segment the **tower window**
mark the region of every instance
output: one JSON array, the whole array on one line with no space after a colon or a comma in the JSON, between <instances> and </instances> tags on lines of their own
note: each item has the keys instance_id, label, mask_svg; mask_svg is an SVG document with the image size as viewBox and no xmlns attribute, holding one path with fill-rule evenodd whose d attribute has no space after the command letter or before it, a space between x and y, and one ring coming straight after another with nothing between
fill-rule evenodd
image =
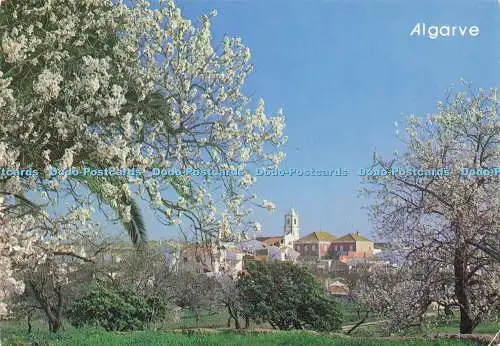
<instances>
[{"instance_id":1,"label":"tower window","mask_svg":"<svg viewBox=\"0 0 500 346\"><path fill-rule=\"evenodd\" d=\"M294 219L294 225L298 224L297 223L297 221L298 220Z\"/></svg>"}]
</instances>

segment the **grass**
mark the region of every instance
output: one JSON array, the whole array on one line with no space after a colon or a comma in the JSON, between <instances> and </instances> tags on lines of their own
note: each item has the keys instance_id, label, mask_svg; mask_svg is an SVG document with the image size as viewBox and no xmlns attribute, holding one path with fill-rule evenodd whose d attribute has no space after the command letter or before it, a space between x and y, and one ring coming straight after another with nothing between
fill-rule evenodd
<instances>
[{"instance_id":1,"label":"grass","mask_svg":"<svg viewBox=\"0 0 500 346\"><path fill-rule=\"evenodd\" d=\"M201 345L206 346L233 345L250 346L259 345L266 346L289 345L306 345L311 346L330 345L355 346L360 345L368 346L411 345L418 346L423 345L447 346L458 345L474 345L474 343L460 342L453 340L396 340L376 339L348 338L341 336L317 335L304 332L285 332L263 333L250 332L244 333L227 332L215 333L195 333L191 334L147 331L143 332L115 333L110 333L94 329L85 328L85 329L66 331L53 336L48 333L36 335L30 340L23 338L11 336L2 340L2 345L13 345L17 346L28 345L80 346L91 345L121 346L142 345L167 345L176 346Z\"/></svg>"},{"instance_id":2,"label":"grass","mask_svg":"<svg viewBox=\"0 0 500 346\"><path fill-rule=\"evenodd\" d=\"M396 345L477 345L469 342L454 340L435 340L425 337L443 333L458 333L458 321L453 321L446 323L441 321L423 331L410 334L419 340L393 340L380 338L387 335L376 325L360 327L349 337L340 334L334 335L316 335L305 332L276 332L268 333L247 331L239 333L230 331L197 333L188 331L197 328L215 328L226 327L227 315L222 312L216 314L202 313L198 325L189 313L183 314L178 322L155 326L162 331L144 331L121 333L111 333L98 329L89 328L75 329L69 325L65 325L65 330L56 334L49 333L46 325L40 322L34 322L31 335L27 336L26 323L22 321L0 322L0 346L13 345L17 346L32 345L46 346L51 345L104 345L108 346L121 345L232 345L305 345L309 346L322 345L344 345L348 346L361 345L375 346ZM498 320L482 323L477 327L475 333L494 335L500 327ZM172 331L172 329L188 329L182 333ZM268 328L264 325L255 327Z\"/></svg>"},{"instance_id":3,"label":"grass","mask_svg":"<svg viewBox=\"0 0 500 346\"><path fill-rule=\"evenodd\" d=\"M333 299L339 304L339 307L342 312L343 316L343 324L354 324L364 318L366 310L361 307L357 304L347 299L337 297ZM369 322L374 321L378 319L373 313L369 313L368 317L365 320L365 322Z\"/></svg>"},{"instance_id":4,"label":"grass","mask_svg":"<svg viewBox=\"0 0 500 346\"><path fill-rule=\"evenodd\" d=\"M474 330L474 334L488 334L493 335L497 333L500 329L500 320L496 321L486 321L478 325ZM436 326L429 327L429 332L444 333L457 333L459 330L459 321L453 321L451 322L438 322Z\"/></svg>"},{"instance_id":5,"label":"grass","mask_svg":"<svg viewBox=\"0 0 500 346\"><path fill-rule=\"evenodd\" d=\"M179 321L172 321L162 324L158 324L159 329L166 330L176 329L197 328L224 328L227 326L227 322L229 315L226 311L214 312L204 312L200 314L199 322L197 323L195 318L193 314L188 311L184 311Z\"/></svg>"},{"instance_id":6,"label":"grass","mask_svg":"<svg viewBox=\"0 0 500 346\"><path fill-rule=\"evenodd\" d=\"M459 334L459 320L453 320L448 322L440 320L427 320L427 326L420 329L414 329L408 332L408 336L422 337L440 334ZM362 326L352 332L352 336L361 337L374 337L387 336L387 331L383 329L381 325L370 325L366 326ZM500 329L500 320L492 320L490 321L484 321L475 328L473 334L495 335Z\"/></svg>"}]
</instances>

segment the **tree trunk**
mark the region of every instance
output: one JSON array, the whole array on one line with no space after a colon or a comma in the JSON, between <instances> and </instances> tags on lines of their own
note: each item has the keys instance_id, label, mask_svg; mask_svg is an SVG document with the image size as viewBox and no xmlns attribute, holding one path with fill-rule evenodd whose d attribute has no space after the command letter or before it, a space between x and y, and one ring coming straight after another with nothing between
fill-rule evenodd
<instances>
[{"instance_id":1,"label":"tree trunk","mask_svg":"<svg viewBox=\"0 0 500 346\"><path fill-rule=\"evenodd\" d=\"M198 328L200 318L199 313L196 309L195 314L196 325Z\"/></svg>"},{"instance_id":2,"label":"tree trunk","mask_svg":"<svg viewBox=\"0 0 500 346\"><path fill-rule=\"evenodd\" d=\"M460 334L471 334L474 329L476 324L471 316L470 307L469 297L467 295L466 267L465 260L465 247L460 246L455 249L454 263L455 285L455 293L458 303L460 307Z\"/></svg>"},{"instance_id":3,"label":"tree trunk","mask_svg":"<svg viewBox=\"0 0 500 346\"><path fill-rule=\"evenodd\" d=\"M28 314L27 318L28 330L28 334L31 334L32 330L32 322L31 324L32 317L32 313L31 310Z\"/></svg>"},{"instance_id":4,"label":"tree trunk","mask_svg":"<svg viewBox=\"0 0 500 346\"><path fill-rule=\"evenodd\" d=\"M228 327L230 327L230 321L232 318L235 322L235 328L239 330L241 327L239 320L238 312L236 309L232 309L230 304L227 305L227 306L230 317L228 321Z\"/></svg>"},{"instance_id":5,"label":"tree trunk","mask_svg":"<svg viewBox=\"0 0 500 346\"><path fill-rule=\"evenodd\" d=\"M54 289L57 296L57 304L55 308L51 306L49 301L45 297L34 281L29 281L31 287L33 291L35 297L38 302L41 306L47 318L48 323L49 327L49 331L55 333L61 328L62 324L62 312L63 304L62 293L60 287Z\"/></svg>"},{"instance_id":6,"label":"tree trunk","mask_svg":"<svg viewBox=\"0 0 500 346\"><path fill-rule=\"evenodd\" d=\"M60 321L56 319L51 319L49 322L49 328L50 332L55 333L57 333L60 329L62 325Z\"/></svg>"},{"instance_id":7,"label":"tree trunk","mask_svg":"<svg viewBox=\"0 0 500 346\"><path fill-rule=\"evenodd\" d=\"M248 316L245 316L245 329L248 329L250 325L250 320Z\"/></svg>"}]
</instances>

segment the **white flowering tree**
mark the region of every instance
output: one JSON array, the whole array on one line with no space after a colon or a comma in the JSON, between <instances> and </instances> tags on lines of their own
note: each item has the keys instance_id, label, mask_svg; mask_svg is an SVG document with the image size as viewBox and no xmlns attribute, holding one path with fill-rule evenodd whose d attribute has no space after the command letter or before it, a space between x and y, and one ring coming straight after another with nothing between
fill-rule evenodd
<instances>
[{"instance_id":1,"label":"white flowering tree","mask_svg":"<svg viewBox=\"0 0 500 346\"><path fill-rule=\"evenodd\" d=\"M218 302L226 308L228 313L227 327L231 328L231 321L234 319L235 329L240 329L241 327L240 319L242 311L242 297L237 283L238 273L233 273L230 271L223 271L221 275L216 276L215 279L218 283L215 294ZM248 328L249 324L249 319L245 318L245 328Z\"/></svg>"},{"instance_id":2,"label":"white flowering tree","mask_svg":"<svg viewBox=\"0 0 500 346\"><path fill-rule=\"evenodd\" d=\"M7 224L5 220L2 220L0 239L0 316L5 316L8 312L8 307L6 303L12 295L24 292L24 283L14 277L14 269L12 265L12 261L16 261L22 259L26 254L31 252L32 243L34 236L33 232L28 231L32 224L32 218L29 216L13 220ZM19 233L19 227L26 230L21 236ZM0 201L4 198L0 197Z\"/></svg>"},{"instance_id":3,"label":"white flowering tree","mask_svg":"<svg viewBox=\"0 0 500 346\"><path fill-rule=\"evenodd\" d=\"M29 319L33 310L40 310L46 318L51 331L55 332L59 330L62 324L63 312L69 297L68 292L77 284L87 282L88 279L75 274L81 267L82 263L91 262L97 253L104 249L98 245L98 234L95 230L97 225L89 221L91 215L86 212L88 208L71 208L63 215L55 215L51 216L45 211L33 213L34 205L22 206L13 202L14 198L7 198L0 210L0 216L3 223L1 229L2 280L2 294L0 298L0 316L8 315L11 311L7 304L12 302L13 296L25 292L24 297L20 299L16 298L13 305L16 311L24 311ZM13 210L17 210L17 215L13 216Z\"/></svg>"},{"instance_id":4,"label":"white flowering tree","mask_svg":"<svg viewBox=\"0 0 500 346\"><path fill-rule=\"evenodd\" d=\"M0 5L0 168L37 170L38 175L0 176L0 196L9 196L9 204L2 203L2 234L25 214L34 218L34 225L48 221L40 212L60 203L62 197L85 205L77 211L83 219L93 212L87 208L90 203L103 202L102 212L113 211L121 220L135 242L145 239L144 227L135 200L140 197L148 202L163 222L170 225L186 221L200 235L230 237L256 223L247 223L252 204L269 208L275 207L271 202L259 203L250 189L256 178L251 174L252 165L275 166L285 157L277 148L287 140L283 134L284 118L281 111L274 117L267 116L262 99L253 110L250 99L243 92L244 81L251 70L249 49L237 38L225 37L216 48L212 44L210 25L215 12L201 17L197 24L185 19L173 1L160 1L160 9L154 9L145 1L128 1L86 0L22 1L10 0ZM165 169L191 170L192 174L154 176L146 174L133 177L86 176L86 177L49 176L50 166L62 170L73 168L82 170L85 166L101 168L112 167L142 170ZM24 228L12 228L13 235L0 246L9 247L24 237ZM24 196L35 190L42 198L41 206L35 206ZM23 213L13 212L17 205L23 206ZM7 266L1 275L9 275ZM52 234L44 238L59 239ZM94 200L89 202L88 191ZM0 263L10 262L3 257ZM55 241L52 251L59 246Z\"/></svg>"},{"instance_id":5,"label":"white flowering tree","mask_svg":"<svg viewBox=\"0 0 500 346\"><path fill-rule=\"evenodd\" d=\"M242 204L256 196L244 192L255 180L248 168L250 164L277 165L285 155L275 149L287 139L283 136L284 120L281 112L275 117L267 117L262 99L255 110L248 109L250 100L242 91L245 79L252 69L249 51L238 38L225 38L217 50L211 44L210 20L215 13L202 17L197 27L184 17L172 1L161 1L161 8L153 11L145 1L134 2L128 7L108 1L57 1L44 3L8 1L2 8L2 17L7 19L2 28L2 98L0 104L3 124L0 137L5 149L19 153L11 166L39 168L41 175L39 179L11 179L15 188L40 185L61 185L41 174L51 165L63 169L72 166L116 167L137 168L144 170L173 168L194 170L192 175L151 177L145 175L125 182L106 179L104 193L127 219L131 208L121 200L130 198L129 184L136 184L135 192L148 199L168 223L179 223L178 218L200 206L208 210L197 217L198 224L218 224L214 191L218 191L230 221L245 215ZM241 170L242 176L215 173L227 170Z\"/></svg>"},{"instance_id":6,"label":"white flowering tree","mask_svg":"<svg viewBox=\"0 0 500 346\"><path fill-rule=\"evenodd\" d=\"M405 136L400 136L406 147L405 153L396 153L392 160L384 160L375 155L374 168L390 170L394 168L420 169L449 168L449 176L388 175L384 177L371 177L366 180L365 192L375 200L371 210L375 226L383 239L402 248L406 254L405 269L419 274L419 281L424 277L427 282L442 280L438 286L433 283L428 287L451 287L453 294L453 302L460 310L460 333L471 333L480 322L498 310L500 294L500 271L497 258L499 233L500 187L498 175L462 176L462 168L468 168L485 172L497 166L500 161L500 131L498 111L499 99L496 89L474 91L469 88L467 92L451 93L445 103L439 103L437 112L425 119L410 116ZM414 281L408 288L408 298L415 294ZM414 308L421 312L426 309ZM427 299L421 303L430 303Z\"/></svg>"},{"instance_id":7,"label":"white flowering tree","mask_svg":"<svg viewBox=\"0 0 500 346\"><path fill-rule=\"evenodd\" d=\"M355 284L350 291L350 295L364 308L377 314L382 318L382 326L386 327L388 332L396 332L407 333L411 328L416 327L420 328L425 321L426 314L431 304L435 302L444 306L449 302L444 299L448 298L446 288L442 284L454 282L449 270L444 270L440 267L428 262L422 262L418 263L408 262L401 266L378 260L371 262L362 267L353 268L351 275L358 277ZM350 333L364 321L366 317L353 327ZM456 300L450 303L455 304Z\"/></svg>"}]
</instances>

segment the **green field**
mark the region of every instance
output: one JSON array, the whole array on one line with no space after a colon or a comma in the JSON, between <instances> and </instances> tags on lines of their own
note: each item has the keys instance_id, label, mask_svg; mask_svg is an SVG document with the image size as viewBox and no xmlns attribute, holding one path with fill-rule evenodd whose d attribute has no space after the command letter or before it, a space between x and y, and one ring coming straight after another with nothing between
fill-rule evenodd
<instances>
[{"instance_id":1,"label":"green field","mask_svg":"<svg viewBox=\"0 0 500 346\"><path fill-rule=\"evenodd\" d=\"M492 321L484 322L480 324L475 328L474 333L477 334L486 334L495 335L500 329L500 320L496 321ZM429 330L444 333L456 333L459 329L459 321L455 321L450 323L440 323L436 326Z\"/></svg>"},{"instance_id":2,"label":"green field","mask_svg":"<svg viewBox=\"0 0 500 346\"><path fill-rule=\"evenodd\" d=\"M342 334L326 335L315 334L304 332L283 332L279 331L267 332L245 331L247 332L221 331L220 328L226 327L227 317L226 313L203 313L198 324L190 313L185 313L178 322L161 324L153 326L158 331L141 331L122 333L105 332L99 329L87 328L77 329L68 324L64 325L64 330L56 334L50 333L43 321L34 321L31 333L28 337L26 321L0 321L0 346L13 345L17 346L28 345L46 346L51 345L161 345L238 345L246 346L255 345L305 345L309 346L320 345L366 345L370 346L401 345L475 345L477 343L453 340L436 340L431 338L439 333L458 333L458 321L442 322L424 331L408 334L419 340L404 340L381 338L388 335L377 325L370 325L358 328L350 337ZM500 326L498 321L490 321L479 325L474 333L493 335L497 332ZM252 327L268 329L267 324ZM197 328L203 328L204 332L193 332ZM183 329L183 332L173 331Z\"/></svg>"},{"instance_id":3,"label":"green field","mask_svg":"<svg viewBox=\"0 0 500 346\"><path fill-rule=\"evenodd\" d=\"M455 320L456 321L445 322L441 321L432 323L430 322L425 326L420 329L416 328L410 330L405 334L409 336L420 337L434 336L440 334L455 334L459 333L459 322ZM384 329L381 325L374 325L361 326L352 333L351 336L358 337L379 337L388 335L388 331ZM474 334L481 335L495 335L500 329L500 320L497 321L494 320L490 321L486 321L478 325L474 330Z\"/></svg>"},{"instance_id":4,"label":"green field","mask_svg":"<svg viewBox=\"0 0 500 346\"><path fill-rule=\"evenodd\" d=\"M2 338L2 346L9 345L19 346L24 345L61 345L75 346L92 345L120 346L131 345L171 345L175 346L194 345L214 346L219 345L240 345L244 346L261 345L267 346L286 345L306 345L310 346L321 345L339 345L351 346L360 345L373 346L396 345L434 345L438 346L453 345L476 345L473 343L437 340L394 340L376 339L348 338L341 336L315 335L305 332L241 333L230 332L210 333L181 333L155 332L149 331L145 332L111 333L89 329L82 329L63 332L57 335L51 335L46 333L35 335L29 340L24 336L11 334Z\"/></svg>"}]
</instances>

